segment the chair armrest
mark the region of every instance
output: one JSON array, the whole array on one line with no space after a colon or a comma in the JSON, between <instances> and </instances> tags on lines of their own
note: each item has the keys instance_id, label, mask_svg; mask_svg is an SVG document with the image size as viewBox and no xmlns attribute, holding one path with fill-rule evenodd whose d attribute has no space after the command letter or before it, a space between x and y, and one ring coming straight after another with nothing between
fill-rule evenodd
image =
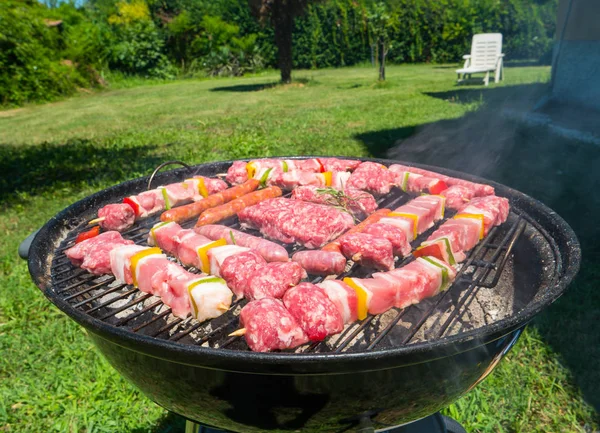
<instances>
[{"instance_id":1,"label":"chair armrest","mask_svg":"<svg viewBox=\"0 0 600 433\"><path fill-rule=\"evenodd\" d=\"M500 57L504 57L505 55L506 54L502 53L498 56Z\"/></svg>"},{"instance_id":2,"label":"chair armrest","mask_svg":"<svg viewBox=\"0 0 600 433\"><path fill-rule=\"evenodd\" d=\"M471 55L463 55L463 56L462 58L466 60L471 58Z\"/></svg>"}]
</instances>

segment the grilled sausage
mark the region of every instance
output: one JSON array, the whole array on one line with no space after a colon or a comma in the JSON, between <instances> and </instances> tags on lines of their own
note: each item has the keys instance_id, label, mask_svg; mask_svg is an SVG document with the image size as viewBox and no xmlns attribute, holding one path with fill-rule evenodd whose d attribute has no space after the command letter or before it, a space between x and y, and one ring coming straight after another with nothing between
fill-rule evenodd
<instances>
[{"instance_id":1,"label":"grilled sausage","mask_svg":"<svg viewBox=\"0 0 600 433\"><path fill-rule=\"evenodd\" d=\"M268 262L284 262L289 261L288 253L285 248L278 244L271 241L248 234L223 225L217 225L210 224L194 228L196 232L213 240L221 239L225 239L228 244L234 244L254 249Z\"/></svg>"},{"instance_id":2,"label":"grilled sausage","mask_svg":"<svg viewBox=\"0 0 600 433\"><path fill-rule=\"evenodd\" d=\"M334 241L328 244L320 249L324 251L337 252L341 254L340 241L345 235L353 233L358 233L363 231L367 225L373 224L377 222L381 219L387 216L391 211L390 209L380 209L372 214L360 223L353 227L344 234Z\"/></svg>"},{"instance_id":3,"label":"grilled sausage","mask_svg":"<svg viewBox=\"0 0 600 433\"><path fill-rule=\"evenodd\" d=\"M274 198L282 195L282 190L276 186L272 186L267 188L249 193L239 198L233 200L229 202L213 208L205 210L200 216L196 224L196 227L209 224L213 224L235 215L243 209L256 204L267 199Z\"/></svg>"},{"instance_id":4,"label":"grilled sausage","mask_svg":"<svg viewBox=\"0 0 600 433\"><path fill-rule=\"evenodd\" d=\"M334 251L312 250L306 250L302 251L298 251L293 255L292 260L300 264L305 269L307 273L315 275L336 275L340 274L344 271L346 263L346 258L340 253Z\"/></svg>"},{"instance_id":5,"label":"grilled sausage","mask_svg":"<svg viewBox=\"0 0 600 433\"><path fill-rule=\"evenodd\" d=\"M245 195L257 189L260 183L257 179L250 179L242 184L229 188L225 190L209 196L196 202L169 210L165 212L161 215L161 221L170 221L181 222L199 215L208 209L219 206Z\"/></svg>"}]
</instances>

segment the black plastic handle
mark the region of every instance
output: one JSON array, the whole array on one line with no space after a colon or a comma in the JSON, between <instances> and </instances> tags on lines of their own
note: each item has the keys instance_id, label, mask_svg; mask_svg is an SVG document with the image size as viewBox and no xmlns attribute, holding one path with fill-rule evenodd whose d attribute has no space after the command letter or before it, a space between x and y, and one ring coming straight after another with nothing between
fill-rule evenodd
<instances>
[{"instance_id":1,"label":"black plastic handle","mask_svg":"<svg viewBox=\"0 0 600 433\"><path fill-rule=\"evenodd\" d=\"M35 237L40 230L41 229L38 229L25 238L20 244L18 248L18 253L21 258L25 260L28 260L29 250L32 242Z\"/></svg>"}]
</instances>

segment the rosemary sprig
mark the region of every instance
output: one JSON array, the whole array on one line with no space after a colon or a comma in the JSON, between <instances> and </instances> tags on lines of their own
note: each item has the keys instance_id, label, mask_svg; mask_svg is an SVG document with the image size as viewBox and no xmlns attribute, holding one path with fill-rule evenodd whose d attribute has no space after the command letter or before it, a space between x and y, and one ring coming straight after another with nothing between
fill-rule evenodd
<instances>
[{"instance_id":1,"label":"rosemary sprig","mask_svg":"<svg viewBox=\"0 0 600 433\"><path fill-rule=\"evenodd\" d=\"M341 190L331 187L326 187L322 188L317 188L316 192L321 195L325 196L325 204L329 205L340 210L350 214L357 223L358 221L356 214L351 210L354 209L363 210L358 200L362 196L355 197L351 197Z\"/></svg>"}]
</instances>

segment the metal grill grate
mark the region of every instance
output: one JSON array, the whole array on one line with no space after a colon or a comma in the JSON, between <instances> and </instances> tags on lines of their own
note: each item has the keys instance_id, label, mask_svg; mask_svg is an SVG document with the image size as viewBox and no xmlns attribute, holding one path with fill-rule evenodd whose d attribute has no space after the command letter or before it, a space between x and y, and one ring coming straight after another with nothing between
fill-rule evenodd
<instances>
[{"instance_id":1,"label":"metal grill grate","mask_svg":"<svg viewBox=\"0 0 600 433\"><path fill-rule=\"evenodd\" d=\"M480 288L492 288L496 286L516 242L527 226L527 220L512 209L507 222L501 226L493 228L490 232L469 255L459 270L454 284L445 292L404 309L393 309L381 315L369 316L364 320L351 324L340 334L328 337L324 342L308 344L298 348L296 352L338 352L374 350L409 344L422 338L436 339L468 328L469 324L463 320ZM63 251L72 246L77 234L89 228L84 223L70 232L55 253L51 270L53 290L73 307L97 319L118 327L157 338L191 344L236 350L249 350L243 338L227 336L239 326L238 314L241 308L247 301L236 301L227 313L215 319L200 323L190 318L184 320L171 315L170 309L157 297L141 292L129 285L117 284L112 276L94 276L71 265ZM132 240L137 244L145 245L149 229L159 220L159 214L141 221L132 228L122 233L123 237ZM395 208L414 198L395 188L390 194L379 200L379 207ZM354 264L337 278L348 276L368 277L374 271ZM419 236L411 245L415 248L444 221L439 221L434 227ZM231 219L224 224L240 229L237 219ZM284 245L290 254L303 247ZM186 228L192 227L195 221L191 220L180 225ZM402 266L414 259L410 256L396 266ZM321 282L323 277L308 278L313 283ZM200 272L193 268L187 268L192 272ZM247 231L258 236L259 232Z\"/></svg>"}]
</instances>

